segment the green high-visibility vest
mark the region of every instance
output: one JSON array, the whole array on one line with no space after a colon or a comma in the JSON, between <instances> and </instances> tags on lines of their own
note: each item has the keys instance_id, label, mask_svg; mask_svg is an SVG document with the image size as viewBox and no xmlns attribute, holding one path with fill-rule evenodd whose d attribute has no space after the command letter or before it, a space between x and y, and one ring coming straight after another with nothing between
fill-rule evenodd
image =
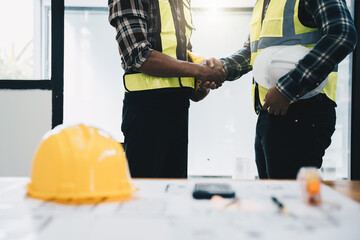
<instances>
[{"instance_id":1,"label":"green high-visibility vest","mask_svg":"<svg viewBox=\"0 0 360 240\"><path fill-rule=\"evenodd\" d=\"M127 92L169 88L179 88L184 87L191 88L195 88L195 79L191 77L168 77L166 78L149 76L143 73L124 74L124 87ZM177 54L177 49L178 45L177 40L177 34L175 26L175 19L174 19L170 3L171 0L158 0L159 8L158 8L161 21L161 30L160 34L161 44L161 52L173 58L178 59ZM190 9L190 0L183 0L183 11L186 40L186 46L188 45L192 32L194 28L192 24L192 17ZM180 50L185 52L186 59L180 59L187 61L186 48Z\"/></svg>"},{"instance_id":2,"label":"green high-visibility vest","mask_svg":"<svg viewBox=\"0 0 360 240\"><path fill-rule=\"evenodd\" d=\"M298 16L299 0L271 0L267 9L264 19L262 21L262 15L264 0L258 0L255 6L250 23L251 26L250 31L251 64L252 66L259 52L267 47L283 45L301 45L312 49L315 44L320 40L321 36L318 28L310 28L303 25L300 21ZM337 67L329 76L328 82L322 92L328 96L332 101L336 102L337 72ZM258 101L263 105L268 89L265 88L254 82L253 87L252 94L254 98L254 105L256 100L255 98L259 98ZM254 93L258 90L258 94Z\"/></svg>"}]
</instances>

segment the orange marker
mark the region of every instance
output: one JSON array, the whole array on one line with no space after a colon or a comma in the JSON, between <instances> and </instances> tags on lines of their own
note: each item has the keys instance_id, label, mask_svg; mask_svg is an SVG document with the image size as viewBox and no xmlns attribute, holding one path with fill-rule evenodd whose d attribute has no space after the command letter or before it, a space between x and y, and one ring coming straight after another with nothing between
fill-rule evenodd
<instances>
[{"instance_id":1,"label":"orange marker","mask_svg":"<svg viewBox=\"0 0 360 240\"><path fill-rule=\"evenodd\" d=\"M304 199L308 204L313 205L317 205L321 204L321 197L320 192L321 182L321 178L319 173L317 169L313 167L302 167L299 171L297 177L298 182L299 180L301 191L301 193Z\"/></svg>"}]
</instances>

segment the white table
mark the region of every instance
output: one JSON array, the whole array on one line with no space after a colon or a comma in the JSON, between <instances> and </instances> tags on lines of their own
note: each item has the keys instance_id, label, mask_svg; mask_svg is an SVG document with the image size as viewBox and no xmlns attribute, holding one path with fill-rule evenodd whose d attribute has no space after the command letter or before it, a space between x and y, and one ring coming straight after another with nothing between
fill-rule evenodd
<instances>
[{"instance_id":1,"label":"white table","mask_svg":"<svg viewBox=\"0 0 360 240\"><path fill-rule=\"evenodd\" d=\"M298 239L333 239L360 240L360 204L338 193L322 184L322 197L325 203L319 207L312 207L305 204L301 198L298 183L289 181L237 181L216 179L208 180L135 180L135 185L140 189L129 202L121 203L106 203L95 205L72 206L40 201L26 197L25 187L29 180L25 178L0 178L0 240L27 239L61 240L84 239L88 240L111 239L167 239L185 240L192 239ZM233 186L240 201L235 207L229 208L225 206L228 200L214 206L214 201L192 199L191 193L195 182L201 181L229 182ZM270 196L275 196L284 203L291 213L290 215L281 214L275 204L270 200Z\"/></svg>"}]
</instances>

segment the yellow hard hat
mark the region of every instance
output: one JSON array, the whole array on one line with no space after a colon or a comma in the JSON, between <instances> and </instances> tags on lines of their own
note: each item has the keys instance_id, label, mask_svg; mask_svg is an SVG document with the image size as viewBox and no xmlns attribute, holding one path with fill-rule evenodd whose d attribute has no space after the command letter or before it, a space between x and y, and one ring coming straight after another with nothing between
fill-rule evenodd
<instances>
[{"instance_id":1,"label":"yellow hard hat","mask_svg":"<svg viewBox=\"0 0 360 240\"><path fill-rule=\"evenodd\" d=\"M44 135L43 139L34 156L31 175L31 181L27 187L27 192L29 196L39 199L71 204L94 203L112 201L123 201L129 199L136 189L131 179L125 154L121 145L117 142L107 133L99 129L80 124L74 126L68 127L61 125L55 128Z\"/></svg>"},{"instance_id":2,"label":"yellow hard hat","mask_svg":"<svg viewBox=\"0 0 360 240\"><path fill-rule=\"evenodd\" d=\"M202 56L192 52L188 51L187 52L188 56L190 61L194 63L200 63L206 58Z\"/></svg>"},{"instance_id":3,"label":"yellow hard hat","mask_svg":"<svg viewBox=\"0 0 360 240\"><path fill-rule=\"evenodd\" d=\"M205 57L202 56L189 51L187 51L187 52L189 59L190 62L199 64L202 63L203 60L205 60ZM195 91L197 91L198 90L201 83L201 81L199 80L197 80L195 86Z\"/></svg>"}]
</instances>

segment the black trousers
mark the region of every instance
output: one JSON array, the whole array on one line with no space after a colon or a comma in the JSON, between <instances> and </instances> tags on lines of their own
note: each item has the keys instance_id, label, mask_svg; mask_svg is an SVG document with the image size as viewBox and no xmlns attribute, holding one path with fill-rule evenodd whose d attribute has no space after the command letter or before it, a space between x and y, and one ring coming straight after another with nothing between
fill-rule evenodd
<instances>
[{"instance_id":1,"label":"black trousers","mask_svg":"<svg viewBox=\"0 0 360 240\"><path fill-rule=\"evenodd\" d=\"M335 109L336 104L329 99L324 94L320 94L312 98L299 101L290 105L286 116L277 116L269 114L266 110L259 113L256 129L255 148L255 155L258 173L261 179L295 179L300 168L304 166L311 166L320 168L322 164L322 158L331 142L331 136L334 134L336 118Z\"/></svg>"},{"instance_id":2,"label":"black trousers","mask_svg":"<svg viewBox=\"0 0 360 240\"><path fill-rule=\"evenodd\" d=\"M141 178L187 178L188 133L188 120L189 98L187 92L165 92L159 91L159 93L145 94L137 94L129 93L125 94L123 109L122 131L125 137L124 146L129 166L130 172L132 177Z\"/></svg>"}]
</instances>

